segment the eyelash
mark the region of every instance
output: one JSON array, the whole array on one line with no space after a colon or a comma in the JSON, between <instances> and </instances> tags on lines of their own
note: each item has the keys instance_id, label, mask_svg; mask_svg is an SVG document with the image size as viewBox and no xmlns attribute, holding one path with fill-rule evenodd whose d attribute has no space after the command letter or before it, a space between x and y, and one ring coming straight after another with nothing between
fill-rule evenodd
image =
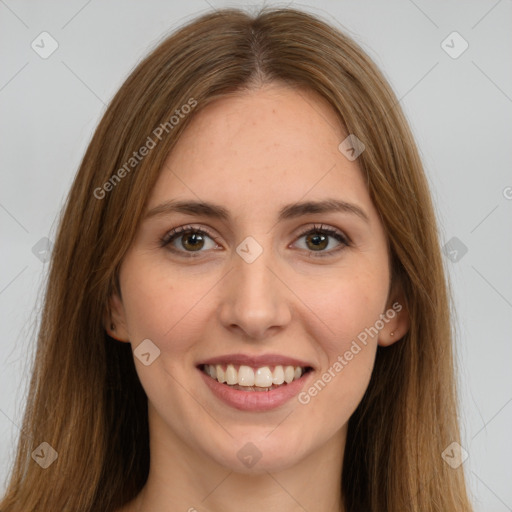
<instances>
[{"instance_id":1,"label":"eyelash","mask_svg":"<svg viewBox=\"0 0 512 512\"><path fill-rule=\"evenodd\" d=\"M334 229L320 225L314 225L300 233L297 238L298 239L311 234L325 234L335 239L343 245L335 249L327 251L309 251L311 256L316 257L328 257L351 245L349 238L342 233ZM188 233L206 235L220 245L217 241L214 235L207 230L190 226L181 226L170 230L160 241L161 247L166 247L181 235ZM194 252L177 250L173 247L171 250L182 255L187 255L184 257L198 257L203 251L198 251Z\"/></svg>"}]
</instances>

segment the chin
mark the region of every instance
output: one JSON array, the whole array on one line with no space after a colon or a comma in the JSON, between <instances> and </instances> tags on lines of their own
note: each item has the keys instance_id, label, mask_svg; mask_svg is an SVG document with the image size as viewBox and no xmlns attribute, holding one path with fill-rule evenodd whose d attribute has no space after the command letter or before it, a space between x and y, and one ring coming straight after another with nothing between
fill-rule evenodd
<instances>
[{"instance_id":1,"label":"chin","mask_svg":"<svg viewBox=\"0 0 512 512\"><path fill-rule=\"evenodd\" d=\"M290 468L297 464L301 459L307 456L307 450L300 432L296 439L284 430L278 433L274 428L266 428L263 434L261 428L254 429L254 435L245 427L243 435L235 435L227 440L228 446L218 445L218 450L212 453L210 444L210 456L219 464L236 473L249 474L264 474L270 472L279 472Z\"/></svg>"}]
</instances>

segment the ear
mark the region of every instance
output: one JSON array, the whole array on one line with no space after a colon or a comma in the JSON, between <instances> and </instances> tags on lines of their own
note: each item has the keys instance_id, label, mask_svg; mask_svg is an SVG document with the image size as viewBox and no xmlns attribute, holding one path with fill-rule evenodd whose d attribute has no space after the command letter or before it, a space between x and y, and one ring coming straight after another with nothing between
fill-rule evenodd
<instances>
[{"instance_id":1,"label":"ear","mask_svg":"<svg viewBox=\"0 0 512 512\"><path fill-rule=\"evenodd\" d=\"M405 296L401 286L396 286L394 293L390 293L386 309L383 314L384 322L384 328L379 332L378 341L378 345L386 347L391 345L405 336L410 328L410 317L408 309L406 305Z\"/></svg>"},{"instance_id":2,"label":"ear","mask_svg":"<svg viewBox=\"0 0 512 512\"><path fill-rule=\"evenodd\" d=\"M128 329L127 330L125 311L122 301L118 294L114 292L109 299L108 307L104 319L104 327L110 337L122 342L129 342Z\"/></svg>"}]
</instances>

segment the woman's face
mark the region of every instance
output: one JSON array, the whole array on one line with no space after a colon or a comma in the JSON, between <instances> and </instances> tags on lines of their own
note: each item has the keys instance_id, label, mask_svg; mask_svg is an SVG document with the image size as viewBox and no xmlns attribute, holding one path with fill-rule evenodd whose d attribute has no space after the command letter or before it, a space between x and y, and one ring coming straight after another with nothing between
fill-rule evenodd
<instances>
[{"instance_id":1,"label":"woman's face","mask_svg":"<svg viewBox=\"0 0 512 512\"><path fill-rule=\"evenodd\" d=\"M195 116L169 157L148 202L147 213L120 270L121 297L113 296L113 320L116 326L115 336L132 344L137 372L148 397L151 439L174 454L186 452L188 458L216 463L237 471L273 471L286 468L333 445L343 448L347 423L368 386L378 343L385 345L396 339L401 315L390 309L395 297L388 297L390 277L385 231L371 201L357 160L351 161L337 148L346 137L334 112L319 96L275 84L215 101Z\"/></svg>"}]
</instances>

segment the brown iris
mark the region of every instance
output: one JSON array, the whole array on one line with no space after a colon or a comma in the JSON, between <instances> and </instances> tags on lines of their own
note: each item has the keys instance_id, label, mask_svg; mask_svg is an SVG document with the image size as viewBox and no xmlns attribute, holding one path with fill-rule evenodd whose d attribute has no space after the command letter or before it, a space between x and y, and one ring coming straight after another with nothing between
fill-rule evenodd
<instances>
[{"instance_id":1,"label":"brown iris","mask_svg":"<svg viewBox=\"0 0 512 512\"><path fill-rule=\"evenodd\" d=\"M325 249L325 248L328 244L328 236L324 235L320 233L312 233L306 236L306 243L307 245L310 241L312 244L316 248L312 250L321 249Z\"/></svg>"},{"instance_id":2,"label":"brown iris","mask_svg":"<svg viewBox=\"0 0 512 512\"><path fill-rule=\"evenodd\" d=\"M204 244L204 239L202 234L198 233L190 233L190 232L182 236L182 241L181 243L184 248L188 250L195 251L201 250Z\"/></svg>"}]
</instances>

